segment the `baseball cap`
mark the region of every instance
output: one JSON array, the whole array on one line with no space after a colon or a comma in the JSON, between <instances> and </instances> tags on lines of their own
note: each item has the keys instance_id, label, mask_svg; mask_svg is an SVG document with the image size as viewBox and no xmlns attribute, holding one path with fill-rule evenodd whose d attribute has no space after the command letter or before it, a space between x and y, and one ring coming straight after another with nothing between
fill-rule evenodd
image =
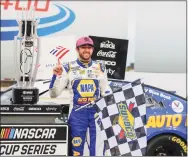
<instances>
[{"instance_id":1,"label":"baseball cap","mask_svg":"<svg viewBox=\"0 0 188 157\"><path fill-rule=\"evenodd\" d=\"M82 37L78 39L76 43L76 47L82 46L85 45L90 45L94 47L94 44L92 39L88 37Z\"/></svg>"}]
</instances>

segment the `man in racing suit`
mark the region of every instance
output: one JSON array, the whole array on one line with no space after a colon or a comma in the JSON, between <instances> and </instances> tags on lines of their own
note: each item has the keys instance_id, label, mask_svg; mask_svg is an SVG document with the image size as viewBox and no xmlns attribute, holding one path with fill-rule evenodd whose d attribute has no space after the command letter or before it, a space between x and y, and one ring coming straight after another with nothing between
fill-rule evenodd
<instances>
[{"instance_id":1,"label":"man in racing suit","mask_svg":"<svg viewBox=\"0 0 188 157\"><path fill-rule=\"evenodd\" d=\"M70 155L77 156L82 156L83 152L86 134L87 129L89 126L90 142L90 146L89 150L90 152L90 156L96 156L96 149L95 151L96 144L96 131L95 120L94 116L97 111L91 106L75 111L77 109L86 104L95 100L101 96L104 96L112 92L108 84L107 76L105 67L102 62L97 62L90 59L94 49L94 45L92 39L88 37L82 37L77 41L76 45L76 49L79 55L78 60L63 64L63 66L59 65L53 69L53 75L49 91L52 98L59 96L62 91L66 88L67 86L69 90L72 97L72 101L69 108L69 118L68 122L71 130L72 154Z\"/></svg>"}]
</instances>

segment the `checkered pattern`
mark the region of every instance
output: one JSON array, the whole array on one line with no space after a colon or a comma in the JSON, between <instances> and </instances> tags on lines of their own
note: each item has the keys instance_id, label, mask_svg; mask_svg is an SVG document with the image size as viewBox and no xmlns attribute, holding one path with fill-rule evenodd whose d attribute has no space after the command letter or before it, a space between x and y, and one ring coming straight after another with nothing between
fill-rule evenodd
<instances>
[{"instance_id":1,"label":"checkered pattern","mask_svg":"<svg viewBox=\"0 0 188 157\"><path fill-rule=\"evenodd\" d=\"M145 153L147 144L146 125L146 112L145 97L143 87L141 80L137 80L133 82L126 85L122 87L122 90L106 96L94 102L93 106L96 107L98 115L101 121L100 127L101 129L102 137L104 137L105 147L106 151L105 155L110 156L143 156ZM132 126L132 131L130 131L130 127L127 134L124 130L126 130L125 124L131 126ZM131 117L132 114L132 125L131 125L130 118L126 120L126 116ZM124 117L122 121L119 121L120 115ZM128 136L130 134L134 135L133 138ZM124 125L124 129L122 128Z\"/></svg>"}]
</instances>

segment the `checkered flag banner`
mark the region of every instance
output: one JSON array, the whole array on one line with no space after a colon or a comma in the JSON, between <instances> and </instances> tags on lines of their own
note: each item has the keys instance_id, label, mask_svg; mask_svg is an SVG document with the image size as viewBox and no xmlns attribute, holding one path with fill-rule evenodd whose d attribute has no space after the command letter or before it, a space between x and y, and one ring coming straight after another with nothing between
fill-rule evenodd
<instances>
[{"instance_id":1,"label":"checkered flag banner","mask_svg":"<svg viewBox=\"0 0 188 157\"><path fill-rule=\"evenodd\" d=\"M105 156L141 156L145 155L147 145L146 124L146 111L145 96L143 86L143 84L140 79L121 87L123 88L119 91L101 98L93 103L93 106L97 109L98 117L101 123L99 124L101 131L102 136L105 144Z\"/></svg>"}]
</instances>

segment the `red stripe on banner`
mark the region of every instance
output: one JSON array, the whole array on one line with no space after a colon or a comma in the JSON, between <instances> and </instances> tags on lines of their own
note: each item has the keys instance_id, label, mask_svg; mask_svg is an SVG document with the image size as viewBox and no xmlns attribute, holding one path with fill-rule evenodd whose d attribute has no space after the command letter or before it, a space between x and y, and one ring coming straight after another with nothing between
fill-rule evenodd
<instances>
[{"instance_id":1,"label":"red stripe on banner","mask_svg":"<svg viewBox=\"0 0 188 157\"><path fill-rule=\"evenodd\" d=\"M12 129L8 128L5 136L5 139L8 139L10 132L10 130Z\"/></svg>"},{"instance_id":2,"label":"red stripe on banner","mask_svg":"<svg viewBox=\"0 0 188 157\"><path fill-rule=\"evenodd\" d=\"M8 129L6 128L4 133L4 137L2 138L6 139Z\"/></svg>"},{"instance_id":3,"label":"red stripe on banner","mask_svg":"<svg viewBox=\"0 0 188 157\"><path fill-rule=\"evenodd\" d=\"M56 57L63 51L67 48L63 48L63 49L59 51L56 55Z\"/></svg>"},{"instance_id":4,"label":"red stripe on banner","mask_svg":"<svg viewBox=\"0 0 188 157\"><path fill-rule=\"evenodd\" d=\"M60 59L67 53L70 51L68 50L64 52L59 58Z\"/></svg>"}]
</instances>

